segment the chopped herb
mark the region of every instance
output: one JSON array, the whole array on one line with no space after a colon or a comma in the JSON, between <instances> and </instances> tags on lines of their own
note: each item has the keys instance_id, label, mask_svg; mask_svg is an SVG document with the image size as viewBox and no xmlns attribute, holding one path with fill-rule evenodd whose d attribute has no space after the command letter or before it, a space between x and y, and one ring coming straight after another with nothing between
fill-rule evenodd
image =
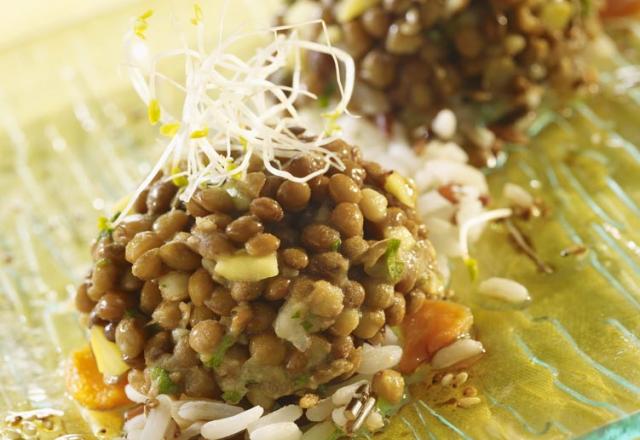
<instances>
[{"instance_id":1,"label":"chopped herb","mask_svg":"<svg viewBox=\"0 0 640 440\"><path fill-rule=\"evenodd\" d=\"M395 238L391 238L387 247L384 258L386 262L387 275L391 281L396 282L401 278L404 271L404 263L400 260L399 255L399 251L401 244L401 240Z\"/></svg>"},{"instance_id":2,"label":"chopped herb","mask_svg":"<svg viewBox=\"0 0 640 440\"><path fill-rule=\"evenodd\" d=\"M150 370L150 376L153 381L157 384L158 392L161 394L174 394L178 392L178 386L171 379L169 375L168 371L163 368L159 367L152 367Z\"/></svg>"},{"instance_id":3,"label":"chopped herb","mask_svg":"<svg viewBox=\"0 0 640 440\"><path fill-rule=\"evenodd\" d=\"M345 436L346 434L345 432L338 428L336 428L336 429L327 440L338 440Z\"/></svg>"},{"instance_id":4,"label":"chopped herb","mask_svg":"<svg viewBox=\"0 0 640 440\"><path fill-rule=\"evenodd\" d=\"M305 331L309 332L313 326L309 321L305 319L302 323L302 326Z\"/></svg>"},{"instance_id":5,"label":"chopped herb","mask_svg":"<svg viewBox=\"0 0 640 440\"><path fill-rule=\"evenodd\" d=\"M138 310L134 308L130 308L125 311L125 316L130 318L134 318L138 316L139 314Z\"/></svg>"},{"instance_id":6,"label":"chopped herb","mask_svg":"<svg viewBox=\"0 0 640 440\"><path fill-rule=\"evenodd\" d=\"M228 390L230 391L225 391L222 395L223 400L228 403L235 404L239 403L242 399L243 395L241 392L234 390Z\"/></svg>"},{"instance_id":7,"label":"chopped herb","mask_svg":"<svg viewBox=\"0 0 640 440\"><path fill-rule=\"evenodd\" d=\"M326 109L329 105L331 97L335 94L336 90L335 84L330 80L325 86L323 91L321 95L319 96L317 101L319 105L322 109Z\"/></svg>"},{"instance_id":8,"label":"chopped herb","mask_svg":"<svg viewBox=\"0 0 640 440\"><path fill-rule=\"evenodd\" d=\"M301 317L301 313L300 310L296 311L291 317L293 319L299 319Z\"/></svg>"},{"instance_id":9,"label":"chopped herb","mask_svg":"<svg viewBox=\"0 0 640 440\"><path fill-rule=\"evenodd\" d=\"M207 366L212 369L218 368L222 363L224 356L226 352L230 347L234 345L235 341L234 337L230 335L225 335L220 343L214 352L212 356L206 363Z\"/></svg>"},{"instance_id":10,"label":"chopped herb","mask_svg":"<svg viewBox=\"0 0 640 440\"><path fill-rule=\"evenodd\" d=\"M204 129L198 130L193 131L190 136L191 139L195 139L207 137L208 135L209 130L208 127L205 127Z\"/></svg>"},{"instance_id":11,"label":"chopped herb","mask_svg":"<svg viewBox=\"0 0 640 440\"><path fill-rule=\"evenodd\" d=\"M301 388L306 386L309 382L311 376L307 373L306 373L294 378L294 387L297 388Z\"/></svg>"},{"instance_id":12,"label":"chopped herb","mask_svg":"<svg viewBox=\"0 0 640 440\"><path fill-rule=\"evenodd\" d=\"M342 243L340 239L337 239L337 240L333 242L331 246L331 250L334 251L334 252L339 250Z\"/></svg>"},{"instance_id":13,"label":"chopped herb","mask_svg":"<svg viewBox=\"0 0 640 440\"><path fill-rule=\"evenodd\" d=\"M160 134L163 136L167 137L171 137L175 135L178 131L180 127L180 123L178 122L172 122L164 124L160 127Z\"/></svg>"},{"instance_id":14,"label":"chopped herb","mask_svg":"<svg viewBox=\"0 0 640 440\"><path fill-rule=\"evenodd\" d=\"M156 125L160 121L161 113L161 109L159 103L157 99L150 99L148 107L148 118L151 125Z\"/></svg>"},{"instance_id":15,"label":"chopped herb","mask_svg":"<svg viewBox=\"0 0 640 440\"><path fill-rule=\"evenodd\" d=\"M325 384L320 384L317 388L316 390L318 395L322 396L325 396L327 393L327 385Z\"/></svg>"},{"instance_id":16,"label":"chopped herb","mask_svg":"<svg viewBox=\"0 0 640 440\"><path fill-rule=\"evenodd\" d=\"M479 273L479 269L477 260L476 259L471 257L468 257L464 259L464 263L468 270L469 275L472 281L475 281L478 277Z\"/></svg>"}]
</instances>

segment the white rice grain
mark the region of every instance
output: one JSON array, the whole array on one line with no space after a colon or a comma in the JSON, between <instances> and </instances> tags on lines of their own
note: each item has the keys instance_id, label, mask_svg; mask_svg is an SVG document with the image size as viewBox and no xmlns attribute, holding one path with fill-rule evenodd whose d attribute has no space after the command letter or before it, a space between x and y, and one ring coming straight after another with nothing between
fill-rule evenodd
<instances>
[{"instance_id":1,"label":"white rice grain","mask_svg":"<svg viewBox=\"0 0 640 440\"><path fill-rule=\"evenodd\" d=\"M171 399L165 395L161 395L156 398L158 404L150 410L140 437L141 440L163 440L172 420L171 417Z\"/></svg>"},{"instance_id":2,"label":"white rice grain","mask_svg":"<svg viewBox=\"0 0 640 440\"><path fill-rule=\"evenodd\" d=\"M147 399L147 397L135 389L132 385L128 384L125 387L125 393L128 399L135 403L144 403Z\"/></svg>"},{"instance_id":3,"label":"white rice grain","mask_svg":"<svg viewBox=\"0 0 640 440\"><path fill-rule=\"evenodd\" d=\"M207 439L211 440L215 440L224 438L243 431L252 423L259 419L265 411L261 406L255 406L250 409L233 416L217 420L211 421L202 426L201 431L201 435Z\"/></svg>"},{"instance_id":4,"label":"white rice grain","mask_svg":"<svg viewBox=\"0 0 640 440\"><path fill-rule=\"evenodd\" d=\"M325 422L314 425L307 431L302 435L302 440L325 440L332 437L331 436L335 433L336 429L335 425L330 421Z\"/></svg>"},{"instance_id":5,"label":"white rice grain","mask_svg":"<svg viewBox=\"0 0 640 440\"><path fill-rule=\"evenodd\" d=\"M369 415L365 421L365 426L368 431L372 433L384 427L384 420L382 416L378 410L373 410Z\"/></svg>"},{"instance_id":6,"label":"white rice grain","mask_svg":"<svg viewBox=\"0 0 640 440\"><path fill-rule=\"evenodd\" d=\"M342 387L335 391L331 398L332 405L338 406L345 405L350 402L359 387L368 382L367 380L361 380Z\"/></svg>"},{"instance_id":7,"label":"white rice grain","mask_svg":"<svg viewBox=\"0 0 640 440\"><path fill-rule=\"evenodd\" d=\"M432 122L431 127L434 133L439 137L443 139L449 139L455 134L457 122L455 114L449 109L443 109L436 115Z\"/></svg>"},{"instance_id":8,"label":"white rice grain","mask_svg":"<svg viewBox=\"0 0 640 440\"><path fill-rule=\"evenodd\" d=\"M262 417L248 426L246 430L250 433L268 425L277 424L288 422L294 422L302 416L303 412L301 408L297 405L287 405Z\"/></svg>"},{"instance_id":9,"label":"white rice grain","mask_svg":"<svg viewBox=\"0 0 640 440\"><path fill-rule=\"evenodd\" d=\"M125 422L123 428L125 432L130 432L136 430L140 430L144 428L145 420L146 418L144 414L140 414L136 416Z\"/></svg>"},{"instance_id":10,"label":"white rice grain","mask_svg":"<svg viewBox=\"0 0 640 440\"><path fill-rule=\"evenodd\" d=\"M510 183L506 183L503 188L503 196L513 205L523 208L529 208L534 205L534 199L532 195L525 189L521 186L516 184Z\"/></svg>"},{"instance_id":11,"label":"white rice grain","mask_svg":"<svg viewBox=\"0 0 640 440\"><path fill-rule=\"evenodd\" d=\"M434 369L440 369L449 367L478 355L484 352L484 348L481 342L467 338L460 339L449 345L439 350L432 359L431 364Z\"/></svg>"},{"instance_id":12,"label":"white rice grain","mask_svg":"<svg viewBox=\"0 0 640 440\"><path fill-rule=\"evenodd\" d=\"M336 408L332 411L331 418L335 425L341 428L342 428L346 425L348 421L345 414L345 408L343 405L342 407Z\"/></svg>"},{"instance_id":13,"label":"white rice grain","mask_svg":"<svg viewBox=\"0 0 640 440\"><path fill-rule=\"evenodd\" d=\"M368 344L363 344L362 351L362 360L357 372L361 374L374 374L380 371L391 368L398 364L402 356L402 348L396 345L378 346L375 347Z\"/></svg>"},{"instance_id":14,"label":"white rice grain","mask_svg":"<svg viewBox=\"0 0 640 440\"><path fill-rule=\"evenodd\" d=\"M200 434L201 427L205 424L202 422L194 422L185 429L181 430L180 435L174 440L189 440Z\"/></svg>"},{"instance_id":15,"label":"white rice grain","mask_svg":"<svg viewBox=\"0 0 640 440\"><path fill-rule=\"evenodd\" d=\"M240 407L226 404L226 403L211 401L190 401L182 404L179 409L178 413L180 417L191 421L202 420L208 421L237 415L244 410Z\"/></svg>"},{"instance_id":16,"label":"white rice grain","mask_svg":"<svg viewBox=\"0 0 640 440\"><path fill-rule=\"evenodd\" d=\"M306 410L306 418L312 422L319 422L323 421L329 417L334 408L331 398L327 398L321 400L314 406Z\"/></svg>"},{"instance_id":17,"label":"white rice grain","mask_svg":"<svg viewBox=\"0 0 640 440\"><path fill-rule=\"evenodd\" d=\"M530 297L527 288L521 284L513 280L504 278L492 277L481 282L478 287L478 291L483 295L491 297L515 304L526 302L530 300Z\"/></svg>"},{"instance_id":18,"label":"white rice grain","mask_svg":"<svg viewBox=\"0 0 640 440\"><path fill-rule=\"evenodd\" d=\"M280 422L278 423L274 423L263 426L250 433L250 440L300 440L302 437L302 432L294 422Z\"/></svg>"}]
</instances>

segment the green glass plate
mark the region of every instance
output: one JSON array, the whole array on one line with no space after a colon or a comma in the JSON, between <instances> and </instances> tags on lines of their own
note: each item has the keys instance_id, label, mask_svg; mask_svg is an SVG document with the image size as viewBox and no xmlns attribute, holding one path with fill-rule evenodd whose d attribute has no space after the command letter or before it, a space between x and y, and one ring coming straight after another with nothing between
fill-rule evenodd
<instances>
[{"instance_id":1,"label":"green glass plate","mask_svg":"<svg viewBox=\"0 0 640 440\"><path fill-rule=\"evenodd\" d=\"M532 260L514 248L504 224L490 226L472 252L480 262L480 277L509 276L527 285L533 299L526 308L516 309L481 301L462 264L455 262L453 286L461 300L473 307L477 332L488 352L481 361L470 367L468 385L478 388L481 404L463 410L448 402L465 391L426 382L412 386L413 402L401 410L381 439L516 438L634 438L640 436L640 148L640 92L632 89L616 95L614 69L631 61L615 58L603 63L603 85L599 94L571 103L564 111L541 114L532 128L533 141L531 147L507 146L508 164L490 173L489 182L498 198L505 182L514 182L526 187L549 208L545 217L515 224L529 238L538 256L555 270L550 274L540 272ZM106 91L99 79L116 73L96 70L95 54L87 52L49 80L58 97L47 97L46 112L35 118L29 113L14 111L30 99L37 107L38 97L17 94L2 84L0 94L0 283L0 412L52 407L66 411L40 438L54 438L64 432L109 438L115 431L97 432L113 415L84 412L64 395L64 363L69 351L85 342L71 300L75 285L89 267L88 244L96 233L96 220L141 179L159 148L147 123L145 111L129 90L112 84ZM132 10L77 29L69 38L104 42L104 35L93 35L91 29L118 29ZM628 48L637 45L638 34L629 26L614 31ZM43 56L34 47L24 57ZM560 256L567 249L582 253Z\"/></svg>"}]
</instances>

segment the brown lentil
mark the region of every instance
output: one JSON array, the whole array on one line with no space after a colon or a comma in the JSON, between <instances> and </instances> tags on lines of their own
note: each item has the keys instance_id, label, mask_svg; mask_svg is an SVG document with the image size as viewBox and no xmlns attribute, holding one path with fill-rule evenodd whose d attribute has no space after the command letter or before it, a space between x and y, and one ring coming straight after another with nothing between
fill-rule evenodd
<instances>
[{"instance_id":1,"label":"brown lentil","mask_svg":"<svg viewBox=\"0 0 640 440\"><path fill-rule=\"evenodd\" d=\"M359 323L360 318L360 314L358 310L353 308L345 308L336 318L331 330L335 335L345 337L351 334L357 327Z\"/></svg>"},{"instance_id":2,"label":"brown lentil","mask_svg":"<svg viewBox=\"0 0 640 440\"><path fill-rule=\"evenodd\" d=\"M238 243L244 243L257 234L263 232L263 227L262 223L252 216L242 216L228 224L225 230L227 237Z\"/></svg>"},{"instance_id":3,"label":"brown lentil","mask_svg":"<svg viewBox=\"0 0 640 440\"><path fill-rule=\"evenodd\" d=\"M160 325L163 329L170 330L177 328L182 317L182 313L179 308L179 303L174 301L169 301L163 300L152 313L152 319Z\"/></svg>"},{"instance_id":4,"label":"brown lentil","mask_svg":"<svg viewBox=\"0 0 640 440\"><path fill-rule=\"evenodd\" d=\"M352 203L356 203L360 202L362 195L359 186L349 177L347 175L338 173L331 176L329 183L329 192L334 201L337 203L347 202Z\"/></svg>"},{"instance_id":5,"label":"brown lentil","mask_svg":"<svg viewBox=\"0 0 640 440\"><path fill-rule=\"evenodd\" d=\"M230 214L235 210L235 205L232 198L224 189L217 187L211 187L195 193L193 200L208 212L213 213L218 212Z\"/></svg>"},{"instance_id":6,"label":"brown lentil","mask_svg":"<svg viewBox=\"0 0 640 440\"><path fill-rule=\"evenodd\" d=\"M162 241L154 232L146 231L136 234L128 244L127 242L125 256L128 262L133 263L143 254L148 250L157 248L162 245Z\"/></svg>"},{"instance_id":7,"label":"brown lentil","mask_svg":"<svg viewBox=\"0 0 640 440\"><path fill-rule=\"evenodd\" d=\"M248 254L254 256L261 256L268 255L278 250L280 244L280 240L275 236L269 233L258 233L248 240L245 244L245 248Z\"/></svg>"},{"instance_id":8,"label":"brown lentil","mask_svg":"<svg viewBox=\"0 0 640 440\"><path fill-rule=\"evenodd\" d=\"M164 266L159 254L159 251L157 248L151 249L145 252L138 258L137 258L132 267L133 275L141 280L151 280L161 276L164 271Z\"/></svg>"},{"instance_id":9,"label":"brown lentil","mask_svg":"<svg viewBox=\"0 0 640 440\"><path fill-rule=\"evenodd\" d=\"M122 354L128 358L134 359L143 352L145 341L145 336L143 331L136 320L131 318L120 320L116 328L115 335L115 341Z\"/></svg>"},{"instance_id":10,"label":"brown lentil","mask_svg":"<svg viewBox=\"0 0 640 440\"><path fill-rule=\"evenodd\" d=\"M361 283L354 280L348 280L342 284L342 287L344 295L344 303L345 307L357 308L362 305L365 299L365 290Z\"/></svg>"},{"instance_id":11,"label":"brown lentil","mask_svg":"<svg viewBox=\"0 0 640 440\"><path fill-rule=\"evenodd\" d=\"M263 365L269 365L276 366L281 364L284 362L287 350L285 343L273 333L263 333L252 337L249 344L249 348L252 359Z\"/></svg>"},{"instance_id":12,"label":"brown lentil","mask_svg":"<svg viewBox=\"0 0 640 440\"><path fill-rule=\"evenodd\" d=\"M365 305L371 308L378 309L386 309L392 305L394 301L394 289L393 285L388 284L376 281L377 280L368 280L364 285L366 294L365 299Z\"/></svg>"},{"instance_id":13,"label":"brown lentil","mask_svg":"<svg viewBox=\"0 0 640 440\"><path fill-rule=\"evenodd\" d=\"M201 257L195 253L184 243L176 241L170 241L160 247L158 255L166 265L172 269L184 271L193 271L200 267Z\"/></svg>"},{"instance_id":14,"label":"brown lentil","mask_svg":"<svg viewBox=\"0 0 640 440\"><path fill-rule=\"evenodd\" d=\"M295 212L303 210L307 205L310 199L311 193L310 186L306 183L298 183L286 180L280 186L277 191L276 197L279 203L286 209Z\"/></svg>"},{"instance_id":15,"label":"brown lentil","mask_svg":"<svg viewBox=\"0 0 640 440\"><path fill-rule=\"evenodd\" d=\"M172 182L168 181L169 182L159 182L153 185L150 189L146 201L147 209L150 214L160 214L169 210L172 200L178 189Z\"/></svg>"},{"instance_id":16,"label":"brown lentil","mask_svg":"<svg viewBox=\"0 0 640 440\"><path fill-rule=\"evenodd\" d=\"M96 304L87 294L88 287L88 283L83 283L78 286L76 291L75 300L75 305L78 310L83 313L87 313L91 312Z\"/></svg>"},{"instance_id":17,"label":"brown lentil","mask_svg":"<svg viewBox=\"0 0 640 440\"><path fill-rule=\"evenodd\" d=\"M393 304L385 310L386 323L391 326L397 326L403 322L406 314L406 301L403 295L397 292L394 295Z\"/></svg>"},{"instance_id":18,"label":"brown lentil","mask_svg":"<svg viewBox=\"0 0 640 440\"><path fill-rule=\"evenodd\" d=\"M148 231L153 226L153 220L149 215L136 214L125 217L114 229L112 235L114 242L125 246L135 235L141 232Z\"/></svg>"},{"instance_id":19,"label":"brown lentil","mask_svg":"<svg viewBox=\"0 0 640 440\"><path fill-rule=\"evenodd\" d=\"M343 336L339 336L334 339L332 343L331 349L331 353L334 358L338 359L347 358L351 353L354 348L353 338L348 335Z\"/></svg>"},{"instance_id":20,"label":"brown lentil","mask_svg":"<svg viewBox=\"0 0 640 440\"><path fill-rule=\"evenodd\" d=\"M354 331L353 334L362 339L366 339L374 337L385 324L385 316L384 311L380 310L364 309L358 326Z\"/></svg>"},{"instance_id":21,"label":"brown lentil","mask_svg":"<svg viewBox=\"0 0 640 440\"><path fill-rule=\"evenodd\" d=\"M344 296L341 289L324 280L319 280L314 283L314 287L311 293L309 300L311 308L314 314L322 317L333 318L338 316L341 312L343 308L343 300Z\"/></svg>"},{"instance_id":22,"label":"brown lentil","mask_svg":"<svg viewBox=\"0 0 640 440\"><path fill-rule=\"evenodd\" d=\"M230 293L232 298L236 301L247 301L254 300L259 297L262 293L264 287L264 283L262 282L234 281L236 282L231 283Z\"/></svg>"},{"instance_id":23,"label":"brown lentil","mask_svg":"<svg viewBox=\"0 0 640 440\"><path fill-rule=\"evenodd\" d=\"M312 224L304 228L302 232L301 239L305 247L315 252L321 252L335 250L336 246L340 244L340 233L336 230L328 226L321 224Z\"/></svg>"},{"instance_id":24,"label":"brown lentil","mask_svg":"<svg viewBox=\"0 0 640 440\"><path fill-rule=\"evenodd\" d=\"M196 306L203 306L207 300L211 295L215 287L215 284L207 270L201 267L190 276L188 283L188 292L192 303Z\"/></svg>"},{"instance_id":25,"label":"brown lentil","mask_svg":"<svg viewBox=\"0 0 640 440\"><path fill-rule=\"evenodd\" d=\"M405 384L403 376L398 371L388 369L379 372L373 377L372 384L372 391L378 396L393 404L399 403L401 401L404 394Z\"/></svg>"},{"instance_id":26,"label":"brown lentil","mask_svg":"<svg viewBox=\"0 0 640 440\"><path fill-rule=\"evenodd\" d=\"M364 238L360 236L354 236L343 241L341 245L340 250L346 257L352 260L358 257L368 250L369 246L368 242Z\"/></svg>"},{"instance_id":27,"label":"brown lentil","mask_svg":"<svg viewBox=\"0 0 640 440\"><path fill-rule=\"evenodd\" d=\"M288 292L291 280L286 278L277 276L268 280L264 295L265 299L272 301L276 301L285 298Z\"/></svg>"},{"instance_id":28,"label":"brown lentil","mask_svg":"<svg viewBox=\"0 0 640 440\"><path fill-rule=\"evenodd\" d=\"M247 324L247 334L258 334L266 331L273 326L272 325L277 315L277 311L275 305L264 302L255 302L251 304L252 313L253 319Z\"/></svg>"},{"instance_id":29,"label":"brown lentil","mask_svg":"<svg viewBox=\"0 0 640 440\"><path fill-rule=\"evenodd\" d=\"M91 300L98 301L103 294L104 293L115 286L117 282L118 268L111 260L103 258L97 261L94 266L91 278L91 284L87 290L87 294Z\"/></svg>"},{"instance_id":30,"label":"brown lentil","mask_svg":"<svg viewBox=\"0 0 640 440\"><path fill-rule=\"evenodd\" d=\"M177 232L185 230L185 229L189 223L189 217L186 212L178 209L175 209L161 215L153 222L153 230L160 239L165 240L170 240Z\"/></svg>"},{"instance_id":31,"label":"brown lentil","mask_svg":"<svg viewBox=\"0 0 640 440\"><path fill-rule=\"evenodd\" d=\"M216 316L214 312L207 307L203 305L204 306L195 306L192 308L189 320L189 324L192 328L198 323L205 320L214 319Z\"/></svg>"},{"instance_id":32,"label":"brown lentil","mask_svg":"<svg viewBox=\"0 0 640 440\"><path fill-rule=\"evenodd\" d=\"M95 307L97 316L107 321L116 321L122 318L127 308L127 302L124 294L113 292L108 292L100 298Z\"/></svg>"},{"instance_id":33,"label":"brown lentil","mask_svg":"<svg viewBox=\"0 0 640 440\"><path fill-rule=\"evenodd\" d=\"M152 314L155 308L159 305L162 300L161 293L156 281L146 281L143 286L141 291L140 298L140 308L145 314L150 315Z\"/></svg>"},{"instance_id":34,"label":"brown lentil","mask_svg":"<svg viewBox=\"0 0 640 440\"><path fill-rule=\"evenodd\" d=\"M231 316L232 310L237 304L235 300L231 297L230 290L221 286L214 288L209 299L204 300L204 304L214 312L221 316Z\"/></svg>"},{"instance_id":35,"label":"brown lentil","mask_svg":"<svg viewBox=\"0 0 640 440\"><path fill-rule=\"evenodd\" d=\"M286 264L294 269L301 270L307 267L309 263L308 257L304 250L297 248L289 248L282 251L282 258L285 264Z\"/></svg>"},{"instance_id":36,"label":"brown lentil","mask_svg":"<svg viewBox=\"0 0 640 440\"><path fill-rule=\"evenodd\" d=\"M214 320L205 320L196 324L191 330L189 334L189 344L192 349L198 353L203 354L211 354L219 344L225 332L224 327Z\"/></svg>"},{"instance_id":37,"label":"brown lentil","mask_svg":"<svg viewBox=\"0 0 640 440\"><path fill-rule=\"evenodd\" d=\"M357 204L344 202L345 203L339 203L334 209L331 214L331 222L342 235L347 238L364 234L363 233L363 223L364 221L362 213Z\"/></svg>"}]
</instances>

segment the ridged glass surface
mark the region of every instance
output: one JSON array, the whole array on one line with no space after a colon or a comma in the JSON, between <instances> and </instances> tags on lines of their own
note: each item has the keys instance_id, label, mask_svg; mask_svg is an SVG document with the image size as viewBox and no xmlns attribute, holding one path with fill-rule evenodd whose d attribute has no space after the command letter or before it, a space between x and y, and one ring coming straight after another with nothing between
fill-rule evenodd
<instances>
[{"instance_id":1,"label":"ridged glass surface","mask_svg":"<svg viewBox=\"0 0 640 440\"><path fill-rule=\"evenodd\" d=\"M613 91L614 77L605 74L603 91L588 99L573 102L565 112L542 114L532 129L533 143L527 148L509 146L507 166L491 173L489 180L498 198L503 184L510 181L526 187L549 208L545 217L517 224L543 261L555 269L552 274L540 273L531 260L513 247L504 225L491 226L471 252L479 259L481 277L506 275L527 285L534 301L518 310L481 302L462 265L456 264L453 285L461 301L473 306L478 337L488 349L483 359L468 369L469 383L479 390L482 403L463 410L448 402L463 391L427 383L413 386L414 400L397 415L382 439L575 438L601 428L588 438L634 438L640 435L640 283L640 97L634 90L618 96ZM96 218L115 201L132 190L146 171L158 149L144 111L131 92L104 92L87 65L78 64L59 75L62 107L28 123L13 111L16 97L3 83L0 100L0 280L0 411L53 407L66 411L55 432L44 433L41 438L54 438L62 432L90 435L89 421L111 420L112 414L83 414L64 394L63 366L68 352L85 341L69 298L90 264L88 245L96 233ZM586 248L580 255L561 256L562 250ZM626 44L633 44L632 34L623 33ZM626 61L615 59L612 66Z\"/></svg>"}]
</instances>

